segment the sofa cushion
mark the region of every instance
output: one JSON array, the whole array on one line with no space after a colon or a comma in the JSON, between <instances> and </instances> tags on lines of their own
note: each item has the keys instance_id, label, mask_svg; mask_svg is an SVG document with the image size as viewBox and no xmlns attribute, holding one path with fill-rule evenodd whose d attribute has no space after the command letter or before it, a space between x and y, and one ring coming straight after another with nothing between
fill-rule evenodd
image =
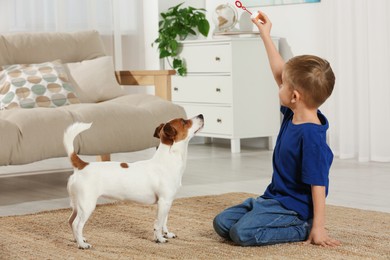
<instances>
[{"instance_id":1,"label":"sofa cushion","mask_svg":"<svg viewBox=\"0 0 390 260\"><path fill-rule=\"evenodd\" d=\"M80 103L79 99L76 97L65 70L60 61L56 61L37 64L23 64L4 66L0 68L0 109L24 108L45 107L57 107L71 104Z\"/></svg>"},{"instance_id":2,"label":"sofa cushion","mask_svg":"<svg viewBox=\"0 0 390 260\"><path fill-rule=\"evenodd\" d=\"M0 157L0 165L17 164L24 164L49 158L67 156L63 144L63 135L66 128L74 122L93 122L91 129L80 134L75 141L75 151L80 154L93 155L135 151L157 146L159 141L153 135L156 127L161 123L177 117L186 117L184 109L158 97L145 94L135 94L122 96L111 100L99 103L84 103L50 109L41 108L8 110L0 111L1 142Z\"/></svg>"},{"instance_id":3,"label":"sofa cushion","mask_svg":"<svg viewBox=\"0 0 390 260\"><path fill-rule=\"evenodd\" d=\"M73 122L72 116L65 110L61 110L58 108L49 109L45 108L35 108L33 109L17 109L0 111L0 121L7 127L1 130L2 134L0 154L0 165L17 164L23 164L41 160L44 158L53 158L63 156L63 150L62 137L64 128ZM12 137L16 135L16 138Z\"/></svg>"},{"instance_id":4,"label":"sofa cushion","mask_svg":"<svg viewBox=\"0 0 390 260\"><path fill-rule=\"evenodd\" d=\"M0 118L0 127L1 131L0 136L0 165L2 165L2 163L7 162L7 164L12 164L13 160L13 158L18 152L19 147L20 146L16 145L19 141L20 134L19 130L19 127L14 123L8 120L5 120Z\"/></svg>"},{"instance_id":5,"label":"sofa cushion","mask_svg":"<svg viewBox=\"0 0 390 260\"><path fill-rule=\"evenodd\" d=\"M66 66L70 79L81 102L94 103L104 101L115 98L124 94L121 87L116 80L113 60L111 56L104 56L95 59L82 61L83 62L69 63Z\"/></svg>"},{"instance_id":6,"label":"sofa cushion","mask_svg":"<svg viewBox=\"0 0 390 260\"><path fill-rule=\"evenodd\" d=\"M106 55L103 43L98 32L90 30L92 31L86 31L69 33L59 32L44 32L38 33L34 32L30 33L13 33L0 35L0 66L11 64L25 64L40 63L60 59L63 63L78 62L83 60L92 59Z\"/></svg>"}]
</instances>

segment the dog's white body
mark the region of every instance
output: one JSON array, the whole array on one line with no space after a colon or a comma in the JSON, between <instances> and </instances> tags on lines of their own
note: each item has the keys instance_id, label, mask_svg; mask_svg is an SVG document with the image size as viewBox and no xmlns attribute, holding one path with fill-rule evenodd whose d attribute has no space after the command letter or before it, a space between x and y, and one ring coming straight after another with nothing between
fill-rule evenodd
<instances>
[{"instance_id":1,"label":"dog's white body","mask_svg":"<svg viewBox=\"0 0 390 260\"><path fill-rule=\"evenodd\" d=\"M145 204L158 204L157 218L154 225L154 235L156 242L166 242L166 238L172 238L176 236L167 230L167 220L169 211L178 189L181 185L181 180L186 166L188 142L203 126L203 116L200 115L189 120L177 119L171 121L156 128L155 137L160 138L160 144L154 156L149 160L132 163L106 162L96 162L88 163L81 160L74 151L73 142L75 137L81 132L90 128L91 124L75 123L66 130L64 136L64 144L74 168L74 173L68 180L68 190L73 210L69 220L74 236L79 247L84 249L92 247L83 238L83 228L86 222L96 207L97 199L102 196L122 200L129 200Z\"/></svg>"}]
</instances>

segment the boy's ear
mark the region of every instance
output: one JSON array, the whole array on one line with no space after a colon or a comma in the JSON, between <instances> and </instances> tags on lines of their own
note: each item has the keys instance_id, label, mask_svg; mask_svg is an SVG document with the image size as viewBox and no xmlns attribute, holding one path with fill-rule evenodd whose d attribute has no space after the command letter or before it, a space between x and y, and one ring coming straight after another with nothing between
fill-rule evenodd
<instances>
[{"instance_id":1,"label":"boy's ear","mask_svg":"<svg viewBox=\"0 0 390 260\"><path fill-rule=\"evenodd\" d=\"M293 90L292 99L291 98L291 103L295 103L301 99L301 95L300 94L297 90Z\"/></svg>"}]
</instances>

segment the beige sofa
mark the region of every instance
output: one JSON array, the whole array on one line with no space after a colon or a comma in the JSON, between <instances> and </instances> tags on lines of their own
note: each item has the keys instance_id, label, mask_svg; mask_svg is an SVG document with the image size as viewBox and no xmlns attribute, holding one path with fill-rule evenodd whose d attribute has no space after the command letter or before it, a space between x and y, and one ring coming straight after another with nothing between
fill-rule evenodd
<instances>
[{"instance_id":1,"label":"beige sofa","mask_svg":"<svg viewBox=\"0 0 390 260\"><path fill-rule=\"evenodd\" d=\"M161 123L176 117L187 117L182 107L170 103L170 76L174 71L114 71L112 58L106 55L100 35L95 31L87 31L72 33L29 33L0 35L0 166L9 165L25 164L45 159L66 156L62 141L64 129L75 121L93 122L92 128L75 139L75 148L78 153L86 155L102 155L104 160L109 159L109 153L130 152L157 146L158 141L153 135L155 128ZM121 85L155 85L156 95L140 94L124 94Z\"/></svg>"}]
</instances>

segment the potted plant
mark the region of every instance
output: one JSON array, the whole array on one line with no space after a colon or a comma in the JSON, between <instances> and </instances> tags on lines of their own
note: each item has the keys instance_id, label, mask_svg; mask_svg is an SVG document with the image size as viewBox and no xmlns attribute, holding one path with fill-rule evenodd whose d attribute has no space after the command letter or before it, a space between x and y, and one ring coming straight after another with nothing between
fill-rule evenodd
<instances>
[{"instance_id":1,"label":"potted plant","mask_svg":"<svg viewBox=\"0 0 390 260\"><path fill-rule=\"evenodd\" d=\"M160 59L167 58L168 63L172 68L176 70L179 75L184 76L187 71L182 59L178 57L179 47L178 41L185 40L188 35L197 35L196 29L201 34L207 37L210 27L209 23L204 15L205 9L191 7L191 6L184 8L180 8L183 3L170 8L165 12L161 13L162 20L159 23L159 37L153 42L158 44L159 55Z\"/></svg>"}]
</instances>

